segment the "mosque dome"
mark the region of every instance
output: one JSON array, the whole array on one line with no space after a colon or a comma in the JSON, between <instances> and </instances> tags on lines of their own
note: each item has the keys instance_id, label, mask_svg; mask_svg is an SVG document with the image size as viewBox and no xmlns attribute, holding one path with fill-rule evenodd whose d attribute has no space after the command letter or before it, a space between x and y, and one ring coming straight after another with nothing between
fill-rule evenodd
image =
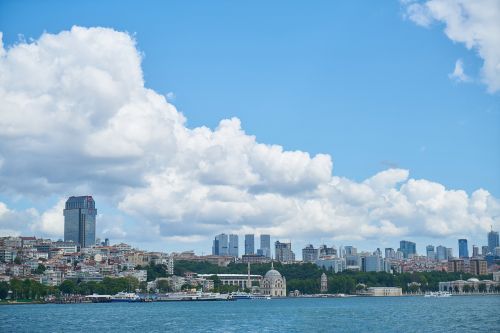
<instances>
[{"instance_id":1,"label":"mosque dome","mask_svg":"<svg viewBox=\"0 0 500 333\"><path fill-rule=\"evenodd\" d=\"M265 274L265 278L269 279L273 279L280 278L282 277L280 273L276 270L275 269L271 269Z\"/></svg>"}]
</instances>

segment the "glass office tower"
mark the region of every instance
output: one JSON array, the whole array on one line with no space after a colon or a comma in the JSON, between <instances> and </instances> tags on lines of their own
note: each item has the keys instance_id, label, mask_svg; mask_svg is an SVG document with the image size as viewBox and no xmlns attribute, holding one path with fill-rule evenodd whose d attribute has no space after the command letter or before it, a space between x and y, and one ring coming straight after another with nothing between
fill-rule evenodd
<instances>
[{"instance_id":1,"label":"glass office tower","mask_svg":"<svg viewBox=\"0 0 500 333\"><path fill-rule=\"evenodd\" d=\"M245 237L245 255L253 255L255 252L254 246L254 242L255 238L254 239L254 234L246 234Z\"/></svg>"},{"instance_id":2,"label":"glass office tower","mask_svg":"<svg viewBox=\"0 0 500 333\"><path fill-rule=\"evenodd\" d=\"M65 208L63 212L64 216L64 241L72 241L82 247L88 247L95 244L96 218L97 212L95 208L95 202L91 196L77 196L79 197L72 196L66 201Z\"/></svg>"},{"instance_id":3,"label":"glass office tower","mask_svg":"<svg viewBox=\"0 0 500 333\"><path fill-rule=\"evenodd\" d=\"M467 258L469 257L468 248L467 239L460 239L458 240L459 254L459 258Z\"/></svg>"}]
</instances>

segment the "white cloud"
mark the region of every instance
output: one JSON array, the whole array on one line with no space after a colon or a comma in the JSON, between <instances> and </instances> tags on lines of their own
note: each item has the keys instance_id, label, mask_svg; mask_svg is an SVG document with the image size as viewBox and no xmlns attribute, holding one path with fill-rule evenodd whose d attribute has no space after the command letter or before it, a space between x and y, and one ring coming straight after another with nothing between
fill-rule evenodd
<instances>
[{"instance_id":1,"label":"white cloud","mask_svg":"<svg viewBox=\"0 0 500 333\"><path fill-rule=\"evenodd\" d=\"M466 82L470 80L468 76L465 74L463 66L463 61L460 59L458 59L455 64L455 67L453 72L449 74L450 79L452 79L458 82Z\"/></svg>"},{"instance_id":2,"label":"white cloud","mask_svg":"<svg viewBox=\"0 0 500 333\"><path fill-rule=\"evenodd\" d=\"M455 42L464 44L467 49L476 51L479 56L483 59L483 66L481 70L482 81L486 84L489 92L500 92L500 1L496 0L429 0L427 1L402 1L406 11L406 16L417 24L425 27L429 27L433 21L444 23L445 27L444 31L448 38ZM461 65L457 63L455 68L459 76Z\"/></svg>"},{"instance_id":3,"label":"white cloud","mask_svg":"<svg viewBox=\"0 0 500 333\"><path fill-rule=\"evenodd\" d=\"M409 170L387 169L360 183L332 175L333 163L330 155L320 154L313 156L303 151L285 151L281 146L264 144L245 132L238 118L221 120L217 128L186 128L184 116L161 95L144 86L139 53L132 38L127 34L109 29L72 27L71 31L43 35L32 43L21 42L7 49L0 48L0 153L3 162L0 171L0 192L6 195L45 197L70 193L99 195L120 209L130 220L125 223L121 217L100 214L99 229L102 237L156 241L196 242L220 232L265 232L281 237L313 240L326 237L337 239L375 239L408 235L428 237L465 233L482 234L491 224L498 225L500 202L483 189L469 196L463 191L452 191L437 183L409 178ZM43 214L34 209L18 212L0 205L0 229L62 236L62 200Z\"/></svg>"}]
</instances>

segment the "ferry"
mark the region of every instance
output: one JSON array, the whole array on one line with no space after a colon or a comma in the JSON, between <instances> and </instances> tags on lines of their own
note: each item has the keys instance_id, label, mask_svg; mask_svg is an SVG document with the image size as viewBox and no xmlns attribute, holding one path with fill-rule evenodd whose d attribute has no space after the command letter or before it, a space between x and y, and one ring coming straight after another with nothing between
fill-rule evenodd
<instances>
[{"instance_id":1,"label":"ferry","mask_svg":"<svg viewBox=\"0 0 500 333\"><path fill-rule=\"evenodd\" d=\"M229 294L225 294L206 292L196 291L198 292L181 292L169 293L156 297L156 301L227 301L236 300Z\"/></svg>"},{"instance_id":2,"label":"ferry","mask_svg":"<svg viewBox=\"0 0 500 333\"><path fill-rule=\"evenodd\" d=\"M252 294L250 297L250 299L265 300L263 299L270 300L271 298L272 297L268 295L258 294Z\"/></svg>"},{"instance_id":3,"label":"ferry","mask_svg":"<svg viewBox=\"0 0 500 333\"><path fill-rule=\"evenodd\" d=\"M424 297L451 297L452 295L451 293L443 291L440 291L436 292L430 292L425 294Z\"/></svg>"},{"instance_id":4,"label":"ferry","mask_svg":"<svg viewBox=\"0 0 500 333\"><path fill-rule=\"evenodd\" d=\"M142 300L141 299L137 294L133 293L120 292L115 295L111 296L111 301L114 302L139 302Z\"/></svg>"},{"instance_id":5,"label":"ferry","mask_svg":"<svg viewBox=\"0 0 500 333\"><path fill-rule=\"evenodd\" d=\"M251 294L244 292L234 292L230 294L233 299L238 300L246 300L251 299Z\"/></svg>"}]
</instances>

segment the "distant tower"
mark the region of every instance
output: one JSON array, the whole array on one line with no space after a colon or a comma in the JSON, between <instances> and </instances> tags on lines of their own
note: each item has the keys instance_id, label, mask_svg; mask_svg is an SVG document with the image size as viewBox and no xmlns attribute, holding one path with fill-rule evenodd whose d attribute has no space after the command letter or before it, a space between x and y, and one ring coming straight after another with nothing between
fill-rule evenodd
<instances>
[{"instance_id":1,"label":"distant tower","mask_svg":"<svg viewBox=\"0 0 500 333\"><path fill-rule=\"evenodd\" d=\"M96 231L96 218L97 212L95 206L95 202L91 196L77 196L79 197L72 196L65 202L65 208L63 212L64 216L64 241L72 241L82 247L87 247L95 245L96 239L95 235Z\"/></svg>"},{"instance_id":2,"label":"distant tower","mask_svg":"<svg viewBox=\"0 0 500 333\"><path fill-rule=\"evenodd\" d=\"M248 273L247 280L247 288L251 290L252 286L251 279L250 266L250 262L248 262L248 266L247 273Z\"/></svg>"},{"instance_id":3,"label":"distant tower","mask_svg":"<svg viewBox=\"0 0 500 333\"><path fill-rule=\"evenodd\" d=\"M497 231L493 231L492 227L491 226L491 230L488 234L488 249L491 254L494 254L495 248L500 246L499 241L499 234Z\"/></svg>"},{"instance_id":4,"label":"distant tower","mask_svg":"<svg viewBox=\"0 0 500 333\"><path fill-rule=\"evenodd\" d=\"M467 258L469 257L468 248L467 239L460 239L458 240L459 254L459 258Z\"/></svg>"},{"instance_id":5,"label":"distant tower","mask_svg":"<svg viewBox=\"0 0 500 333\"><path fill-rule=\"evenodd\" d=\"M320 289L321 293L326 293L328 290L327 281L327 277L325 273L324 272L321 276L321 284Z\"/></svg>"}]
</instances>

